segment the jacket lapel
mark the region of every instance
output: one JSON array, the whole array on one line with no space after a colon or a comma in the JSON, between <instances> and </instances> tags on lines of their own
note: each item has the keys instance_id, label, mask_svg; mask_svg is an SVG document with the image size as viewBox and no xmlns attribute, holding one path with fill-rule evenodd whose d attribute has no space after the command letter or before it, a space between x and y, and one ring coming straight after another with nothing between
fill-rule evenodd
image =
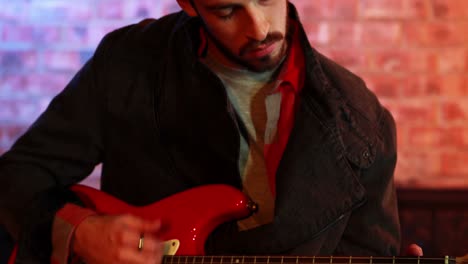
<instances>
[{"instance_id":1,"label":"jacket lapel","mask_svg":"<svg viewBox=\"0 0 468 264\"><path fill-rule=\"evenodd\" d=\"M342 216L361 204L364 200L365 192L348 163L338 131L333 122L324 125L307 106L307 102L303 101L296 117L296 125L293 130L285 152L277 173L276 219L278 223L276 227L279 239L284 246L282 250L288 250L287 246L296 245L321 233L339 220Z\"/></svg>"}]
</instances>

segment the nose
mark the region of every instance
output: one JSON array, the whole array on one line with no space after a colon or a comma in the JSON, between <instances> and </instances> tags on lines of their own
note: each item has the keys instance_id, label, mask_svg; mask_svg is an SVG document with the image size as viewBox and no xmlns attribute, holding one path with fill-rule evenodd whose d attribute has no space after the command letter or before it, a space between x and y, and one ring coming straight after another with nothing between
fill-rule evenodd
<instances>
[{"instance_id":1,"label":"nose","mask_svg":"<svg viewBox=\"0 0 468 264\"><path fill-rule=\"evenodd\" d=\"M248 20L246 21L250 22L246 24L247 32L247 37L251 40L260 41L264 40L267 36L269 32L270 26L270 24L265 15L263 11L258 8L255 8L255 7L248 11L247 16L248 14Z\"/></svg>"}]
</instances>

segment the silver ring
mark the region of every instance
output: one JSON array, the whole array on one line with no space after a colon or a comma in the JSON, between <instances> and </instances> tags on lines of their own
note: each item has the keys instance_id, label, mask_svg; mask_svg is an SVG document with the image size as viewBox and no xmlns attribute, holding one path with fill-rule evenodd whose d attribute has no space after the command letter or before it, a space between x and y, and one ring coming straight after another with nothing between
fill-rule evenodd
<instances>
[{"instance_id":1,"label":"silver ring","mask_svg":"<svg viewBox=\"0 0 468 264\"><path fill-rule=\"evenodd\" d=\"M144 243L144 235L143 232L140 236L138 246L138 251L142 251Z\"/></svg>"}]
</instances>

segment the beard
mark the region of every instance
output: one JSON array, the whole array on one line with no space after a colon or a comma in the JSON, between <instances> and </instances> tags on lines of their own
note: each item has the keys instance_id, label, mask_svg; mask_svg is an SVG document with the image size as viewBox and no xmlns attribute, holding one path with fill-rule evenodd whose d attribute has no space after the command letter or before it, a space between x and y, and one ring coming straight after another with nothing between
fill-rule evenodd
<instances>
[{"instance_id":1,"label":"beard","mask_svg":"<svg viewBox=\"0 0 468 264\"><path fill-rule=\"evenodd\" d=\"M265 39L261 41L250 41L242 46L239 50L238 54L236 54L230 50L218 39L212 34L206 26L205 27L208 37L224 57L225 57L232 62L254 72L262 72L275 69L283 60L286 54L288 45L288 38L279 32L274 32L268 33ZM280 43L279 51L274 51L264 56L257 58L245 58L249 53L256 50L261 46L268 46L276 43ZM286 27L289 31L289 26ZM288 37L289 32L286 33Z\"/></svg>"}]
</instances>

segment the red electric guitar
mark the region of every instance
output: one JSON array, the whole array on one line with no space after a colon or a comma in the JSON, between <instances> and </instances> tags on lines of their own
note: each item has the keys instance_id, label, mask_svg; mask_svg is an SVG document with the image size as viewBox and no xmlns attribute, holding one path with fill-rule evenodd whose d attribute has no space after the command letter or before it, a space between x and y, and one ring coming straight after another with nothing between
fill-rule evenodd
<instances>
[{"instance_id":1,"label":"red electric guitar","mask_svg":"<svg viewBox=\"0 0 468 264\"><path fill-rule=\"evenodd\" d=\"M166 244L166 255L163 260L163 264L252 264L354 264L468 264L468 256L457 258L446 257L440 258L410 257L341 257L329 256L325 257L305 256L206 256L204 247L207 237L216 227L224 222L249 216L256 208L244 194L235 188L225 185L209 185L197 187L174 195L150 205L139 207L132 206L105 193L93 188L81 185L76 185L71 188L88 207L105 214L125 214L129 213L147 219L161 219L166 223L170 223L162 238ZM8 263L13 264L16 256L16 247Z\"/></svg>"}]
</instances>

